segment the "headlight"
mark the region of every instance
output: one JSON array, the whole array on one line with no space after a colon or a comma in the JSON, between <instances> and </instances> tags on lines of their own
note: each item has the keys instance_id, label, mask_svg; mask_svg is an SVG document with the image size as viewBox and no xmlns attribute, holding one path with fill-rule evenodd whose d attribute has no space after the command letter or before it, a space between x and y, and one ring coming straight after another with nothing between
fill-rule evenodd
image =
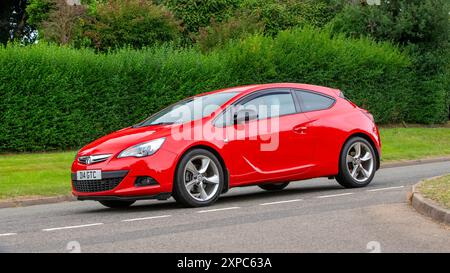
<instances>
[{"instance_id":1,"label":"headlight","mask_svg":"<svg viewBox=\"0 0 450 273\"><path fill-rule=\"evenodd\" d=\"M143 157L151 155L158 151L160 147L161 147L165 140L165 138L161 138L147 142L141 143L137 145L131 147L121 152L118 156L118 158L131 157Z\"/></svg>"}]
</instances>

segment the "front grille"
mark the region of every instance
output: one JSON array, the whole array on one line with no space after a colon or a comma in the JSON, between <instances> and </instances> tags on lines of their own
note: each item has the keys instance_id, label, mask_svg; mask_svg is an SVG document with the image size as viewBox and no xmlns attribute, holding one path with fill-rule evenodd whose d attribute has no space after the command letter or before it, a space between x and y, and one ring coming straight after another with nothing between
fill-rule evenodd
<instances>
[{"instance_id":1,"label":"front grille","mask_svg":"<svg viewBox=\"0 0 450 273\"><path fill-rule=\"evenodd\" d=\"M73 180L72 182L74 187L77 192L96 192L107 191L112 190L118 186L123 179L122 177L118 178L108 178L100 180L85 180L81 181Z\"/></svg>"},{"instance_id":2,"label":"front grille","mask_svg":"<svg viewBox=\"0 0 450 273\"><path fill-rule=\"evenodd\" d=\"M100 155L82 156L78 157L78 163L86 165L93 164L105 161L112 155L110 154L104 154Z\"/></svg>"}]
</instances>

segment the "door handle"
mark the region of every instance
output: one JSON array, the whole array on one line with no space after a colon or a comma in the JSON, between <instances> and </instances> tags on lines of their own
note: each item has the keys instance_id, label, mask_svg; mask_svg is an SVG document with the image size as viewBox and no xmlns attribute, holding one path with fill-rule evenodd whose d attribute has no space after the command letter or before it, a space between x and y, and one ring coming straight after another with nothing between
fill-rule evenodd
<instances>
[{"instance_id":1,"label":"door handle","mask_svg":"<svg viewBox=\"0 0 450 273\"><path fill-rule=\"evenodd\" d=\"M309 127L303 126L297 126L293 128L293 130L295 133L302 134L306 134L306 132L308 128Z\"/></svg>"}]
</instances>

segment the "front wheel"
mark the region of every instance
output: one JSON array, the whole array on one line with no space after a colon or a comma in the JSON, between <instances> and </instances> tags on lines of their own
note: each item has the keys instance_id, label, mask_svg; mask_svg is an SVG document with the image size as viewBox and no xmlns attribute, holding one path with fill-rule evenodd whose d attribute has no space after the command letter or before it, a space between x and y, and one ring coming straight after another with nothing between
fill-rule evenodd
<instances>
[{"instance_id":1,"label":"front wheel","mask_svg":"<svg viewBox=\"0 0 450 273\"><path fill-rule=\"evenodd\" d=\"M177 202L189 207L194 207L207 206L213 204L218 198L223 188L225 176L224 175L224 171L217 157L212 153L203 149L194 149L185 154L178 165L174 184L173 196Z\"/></svg>"},{"instance_id":2,"label":"front wheel","mask_svg":"<svg viewBox=\"0 0 450 273\"><path fill-rule=\"evenodd\" d=\"M359 137L354 137L345 143L340 156L339 169L339 174L335 177L338 183L347 188L355 188L367 186L372 180L375 174L376 167L375 154L373 147L367 140Z\"/></svg>"},{"instance_id":3,"label":"front wheel","mask_svg":"<svg viewBox=\"0 0 450 273\"><path fill-rule=\"evenodd\" d=\"M101 204L109 208L116 208L114 209L126 208L132 205L136 201L129 201L111 200L105 200L103 201L99 201Z\"/></svg>"},{"instance_id":4,"label":"front wheel","mask_svg":"<svg viewBox=\"0 0 450 273\"><path fill-rule=\"evenodd\" d=\"M279 183L261 184L257 186L260 187L260 188L268 191L277 191L282 190L288 186L289 184L289 182L284 182L286 183Z\"/></svg>"}]
</instances>

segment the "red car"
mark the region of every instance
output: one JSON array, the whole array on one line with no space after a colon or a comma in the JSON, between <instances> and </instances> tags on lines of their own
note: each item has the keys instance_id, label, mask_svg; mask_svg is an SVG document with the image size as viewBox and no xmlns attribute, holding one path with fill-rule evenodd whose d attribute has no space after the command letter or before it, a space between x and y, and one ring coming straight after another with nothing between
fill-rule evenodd
<instances>
[{"instance_id":1,"label":"red car","mask_svg":"<svg viewBox=\"0 0 450 273\"><path fill-rule=\"evenodd\" d=\"M238 87L206 93L183 100L162 110L136 125L114 132L87 145L78 152L72 166L72 178L73 194L80 200L95 200L108 207L117 208L130 206L137 200L154 198L164 200L171 196L184 205L193 207L210 205L218 199L219 195L234 187L257 185L266 191L282 190L292 181L321 177L335 178L344 187L362 187L369 184L380 165L381 147L379 131L370 112L360 108L345 98L340 90L311 85L290 83L279 83Z\"/></svg>"}]
</instances>

